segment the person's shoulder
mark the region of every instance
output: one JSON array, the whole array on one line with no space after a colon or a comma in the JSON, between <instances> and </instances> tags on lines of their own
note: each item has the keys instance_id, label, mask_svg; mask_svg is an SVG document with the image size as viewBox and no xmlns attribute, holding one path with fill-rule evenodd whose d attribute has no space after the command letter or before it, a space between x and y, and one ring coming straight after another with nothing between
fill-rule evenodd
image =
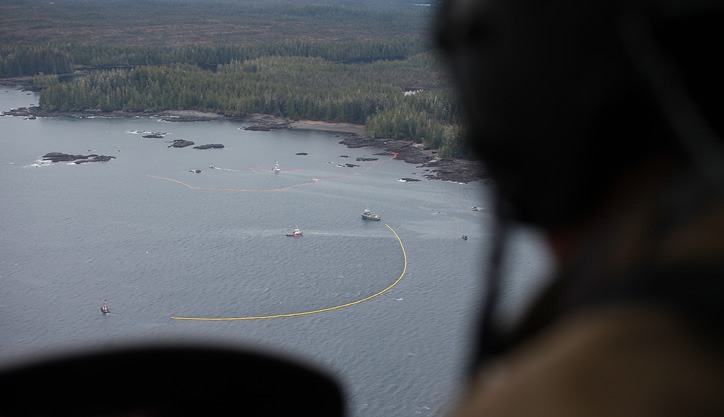
<instances>
[{"instance_id":1,"label":"person's shoulder","mask_svg":"<svg viewBox=\"0 0 724 417\"><path fill-rule=\"evenodd\" d=\"M637 306L593 309L564 318L504 357L491 367L481 371L455 417L484 416L604 416L631 417L698 415L724 416L724 355L722 351L696 337L684 320L660 310Z\"/></svg>"}]
</instances>

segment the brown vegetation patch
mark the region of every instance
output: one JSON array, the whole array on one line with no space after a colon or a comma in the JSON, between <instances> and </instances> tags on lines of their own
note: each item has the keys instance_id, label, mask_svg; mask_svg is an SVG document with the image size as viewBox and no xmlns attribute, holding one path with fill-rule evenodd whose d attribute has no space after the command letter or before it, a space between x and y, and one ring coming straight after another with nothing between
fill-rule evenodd
<instances>
[{"instance_id":1,"label":"brown vegetation patch","mask_svg":"<svg viewBox=\"0 0 724 417\"><path fill-rule=\"evenodd\" d=\"M172 46L221 44L244 45L289 40L337 40L384 39L404 33L421 37L424 25L409 26L409 17L389 18L395 14L385 15L383 19L371 7L367 10L356 9L351 4L348 8L319 5L311 3L267 0L194 2L181 0L149 0L141 2L132 0L67 0L62 1L26 0L15 2L1 2L0 7L0 42L7 44L20 43L70 42L127 46ZM421 12L419 19L421 23L427 21ZM418 7L408 13L419 13Z\"/></svg>"}]
</instances>

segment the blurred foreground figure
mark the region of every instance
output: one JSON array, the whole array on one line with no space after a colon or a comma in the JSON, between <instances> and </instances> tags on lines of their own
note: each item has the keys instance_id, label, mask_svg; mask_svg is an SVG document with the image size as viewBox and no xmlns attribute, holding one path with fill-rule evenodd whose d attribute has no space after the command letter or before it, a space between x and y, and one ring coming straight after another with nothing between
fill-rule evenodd
<instances>
[{"instance_id":1,"label":"blurred foreground figure","mask_svg":"<svg viewBox=\"0 0 724 417\"><path fill-rule=\"evenodd\" d=\"M557 274L519 322L505 327L496 318L499 251L494 254L469 383L452 415L457 417L480 416L724 416L724 334L720 320L724 298L724 126L724 1L684 0L444 0L436 38L449 63L467 113L471 145L489 170L497 191L500 251L508 226L517 222L543 230L557 259Z\"/></svg>"}]
</instances>

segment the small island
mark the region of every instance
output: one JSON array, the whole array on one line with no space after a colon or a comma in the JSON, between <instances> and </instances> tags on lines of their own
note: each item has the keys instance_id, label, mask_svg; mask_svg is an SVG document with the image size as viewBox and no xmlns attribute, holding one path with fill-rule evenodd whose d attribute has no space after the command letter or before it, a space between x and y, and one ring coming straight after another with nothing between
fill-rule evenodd
<instances>
[{"instance_id":1,"label":"small island","mask_svg":"<svg viewBox=\"0 0 724 417\"><path fill-rule=\"evenodd\" d=\"M57 152L51 152L46 154L41 158L44 160L54 162L72 162L76 164L80 164L90 162L107 162L116 157L110 156L93 154L89 155L78 155L68 154Z\"/></svg>"},{"instance_id":2,"label":"small island","mask_svg":"<svg viewBox=\"0 0 724 417\"><path fill-rule=\"evenodd\" d=\"M195 146L192 148L197 149L219 149L224 148L224 145L220 144L207 144L203 145Z\"/></svg>"},{"instance_id":3,"label":"small island","mask_svg":"<svg viewBox=\"0 0 724 417\"><path fill-rule=\"evenodd\" d=\"M181 139L176 139L178 140L173 140L169 146L170 147L177 148L181 148L194 145L194 143L195 142Z\"/></svg>"}]
</instances>

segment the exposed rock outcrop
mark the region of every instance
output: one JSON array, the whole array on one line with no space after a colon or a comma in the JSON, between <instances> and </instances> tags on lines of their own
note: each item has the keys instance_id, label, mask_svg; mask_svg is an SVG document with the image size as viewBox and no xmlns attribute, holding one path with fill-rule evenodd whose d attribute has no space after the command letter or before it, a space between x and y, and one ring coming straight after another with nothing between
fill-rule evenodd
<instances>
[{"instance_id":1,"label":"exposed rock outcrop","mask_svg":"<svg viewBox=\"0 0 724 417\"><path fill-rule=\"evenodd\" d=\"M194 149L205 149L220 148L224 148L224 145L220 144L206 144L204 145L194 146Z\"/></svg>"},{"instance_id":2,"label":"exposed rock outcrop","mask_svg":"<svg viewBox=\"0 0 724 417\"><path fill-rule=\"evenodd\" d=\"M93 154L89 155L78 155L68 154L57 152L51 152L44 155L41 159L53 162L72 162L76 164L91 162L106 162L116 158L112 156L110 156Z\"/></svg>"},{"instance_id":3,"label":"exposed rock outcrop","mask_svg":"<svg viewBox=\"0 0 724 417\"><path fill-rule=\"evenodd\" d=\"M181 148L194 145L194 143L195 142L186 140L179 139L171 142L171 145L168 147Z\"/></svg>"}]
</instances>

